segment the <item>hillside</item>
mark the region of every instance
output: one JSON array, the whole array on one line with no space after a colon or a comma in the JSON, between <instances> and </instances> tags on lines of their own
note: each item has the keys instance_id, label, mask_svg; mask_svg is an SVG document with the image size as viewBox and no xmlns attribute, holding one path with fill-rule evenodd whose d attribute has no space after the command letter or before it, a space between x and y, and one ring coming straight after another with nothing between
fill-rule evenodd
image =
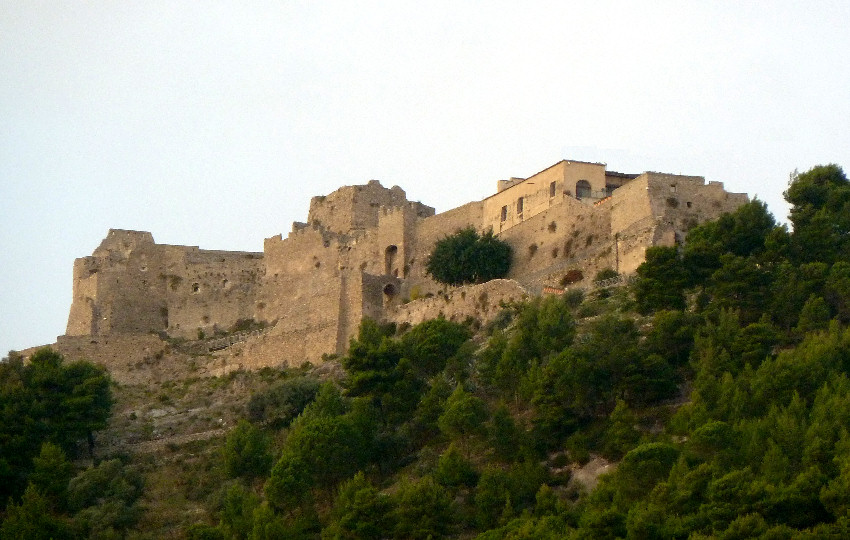
<instances>
[{"instance_id":1,"label":"hillside","mask_svg":"<svg viewBox=\"0 0 850 540\"><path fill-rule=\"evenodd\" d=\"M10 498L0 526L0 538L38 537L145 538L817 538L850 536L850 232L850 183L838 166L823 166L797 176L787 189L793 231L778 225L759 200L689 230L683 247L651 247L630 284L582 289L506 304L489 324L434 319L412 326L363 321L345 354L329 358L321 365L232 372L211 377L219 360L212 353L187 354L193 363L169 374L155 356L134 366L138 378L105 386L97 368L38 355L28 366L12 357L0 365L2 409L0 467ZM56 419L61 410L43 406L45 396L66 393L63 404L78 404L79 436L59 438ZM32 465L9 466L12 448L29 450ZM76 440L95 430L94 460ZM103 406L108 393L113 401L106 426Z\"/></svg>"}]
</instances>

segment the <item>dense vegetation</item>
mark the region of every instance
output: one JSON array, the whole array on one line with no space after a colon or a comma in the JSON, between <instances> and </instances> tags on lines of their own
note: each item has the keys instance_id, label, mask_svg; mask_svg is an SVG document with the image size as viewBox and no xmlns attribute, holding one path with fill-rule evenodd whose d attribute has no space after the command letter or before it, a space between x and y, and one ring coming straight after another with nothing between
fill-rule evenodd
<instances>
[{"instance_id":1,"label":"dense vegetation","mask_svg":"<svg viewBox=\"0 0 850 540\"><path fill-rule=\"evenodd\" d=\"M65 363L60 355L47 348L34 353L26 364L19 356L11 355L0 364L0 493L5 511L0 529L0 538L68 538L117 533L135 524L137 513L134 503L142 490L141 477L117 460L108 460L76 472L69 460L91 452L95 442L93 432L105 428L112 401L108 374L101 368L87 362ZM80 441L88 442L86 452L80 450Z\"/></svg>"},{"instance_id":2,"label":"dense vegetation","mask_svg":"<svg viewBox=\"0 0 850 540\"><path fill-rule=\"evenodd\" d=\"M777 224L759 200L689 232L685 247L650 249L634 286L540 298L509 306L485 329L438 318L407 329L364 321L347 355L339 360L345 372L340 382L322 381L301 371L252 396L241 420L223 442L211 475L219 479L206 500L209 516L182 531L189 538L471 538L488 539L611 538L850 538L850 184L839 167L827 165L796 176L785 195L792 205L793 232ZM88 486L106 485L104 478L134 478L118 461L106 461L76 476L49 445L28 462L30 486L21 497L19 487L7 509L0 536L14 538L10 531L54 533L71 530L84 537L122 537L131 521L135 488L100 495L124 510L125 521L91 517L86 530L77 516L96 513ZM588 493L577 479L579 468L600 457L618 465Z\"/></svg>"},{"instance_id":3,"label":"dense vegetation","mask_svg":"<svg viewBox=\"0 0 850 540\"><path fill-rule=\"evenodd\" d=\"M494 236L491 230L481 235L472 227L467 227L438 241L426 263L427 272L438 282L451 285L457 285L486 282L490 280L504 277L510 269L512 254L510 245Z\"/></svg>"}]
</instances>

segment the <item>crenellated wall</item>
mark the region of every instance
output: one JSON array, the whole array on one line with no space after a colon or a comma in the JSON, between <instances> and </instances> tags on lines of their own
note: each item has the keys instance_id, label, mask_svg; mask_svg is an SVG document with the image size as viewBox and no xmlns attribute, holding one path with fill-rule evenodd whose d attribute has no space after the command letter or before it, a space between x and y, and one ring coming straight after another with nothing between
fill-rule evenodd
<instances>
[{"instance_id":1,"label":"crenellated wall","mask_svg":"<svg viewBox=\"0 0 850 540\"><path fill-rule=\"evenodd\" d=\"M212 251L193 247L156 244L150 232L111 230L91 256L75 260L73 298L64 345L66 350L84 352L97 360L98 344L119 342L118 336L164 335L196 339L223 331L248 318L266 325L266 330L232 346L227 366L257 367L317 361L325 354L343 354L363 317L413 323L441 314L460 321L470 316L484 322L496 314L499 303L570 283L591 280L602 269L610 268L628 275L644 260L646 247L680 243L689 228L740 206L748 200L746 195L727 193L721 184L698 177L647 172L639 175L607 171L604 164L564 160L528 178L500 181L496 195L436 215L432 207L409 201L401 187L384 188L377 180L361 186L347 186L311 200L307 223L294 223L290 233L265 239L263 253ZM426 271L426 262L436 242L464 227L493 232L513 247L514 260L507 280L457 289L433 281ZM102 360L112 362L113 346Z\"/></svg>"}]
</instances>

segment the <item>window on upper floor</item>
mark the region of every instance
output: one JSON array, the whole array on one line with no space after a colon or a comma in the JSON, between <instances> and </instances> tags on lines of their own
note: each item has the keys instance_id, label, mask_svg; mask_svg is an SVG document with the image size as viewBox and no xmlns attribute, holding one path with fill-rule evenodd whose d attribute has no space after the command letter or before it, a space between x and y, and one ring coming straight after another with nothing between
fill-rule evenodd
<instances>
[{"instance_id":1,"label":"window on upper floor","mask_svg":"<svg viewBox=\"0 0 850 540\"><path fill-rule=\"evenodd\" d=\"M517 212L518 215L523 213L524 199L523 197L519 197L516 204Z\"/></svg>"},{"instance_id":2,"label":"window on upper floor","mask_svg":"<svg viewBox=\"0 0 850 540\"><path fill-rule=\"evenodd\" d=\"M588 197L591 197L592 193L591 186L588 180L581 179L576 184L576 198L580 199Z\"/></svg>"},{"instance_id":3,"label":"window on upper floor","mask_svg":"<svg viewBox=\"0 0 850 540\"><path fill-rule=\"evenodd\" d=\"M557 182L553 181L550 183L549 190L549 196L550 198L555 197L556 191L556 183Z\"/></svg>"},{"instance_id":4,"label":"window on upper floor","mask_svg":"<svg viewBox=\"0 0 850 540\"><path fill-rule=\"evenodd\" d=\"M503 206L501 209L500 221L502 222L506 221L507 217L507 206Z\"/></svg>"}]
</instances>

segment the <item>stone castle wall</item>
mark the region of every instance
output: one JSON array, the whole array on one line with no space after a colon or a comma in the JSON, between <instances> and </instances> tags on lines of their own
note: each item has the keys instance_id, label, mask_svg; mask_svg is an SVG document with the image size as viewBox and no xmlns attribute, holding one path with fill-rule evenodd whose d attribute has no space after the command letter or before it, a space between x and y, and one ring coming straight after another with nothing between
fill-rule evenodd
<instances>
[{"instance_id":1,"label":"stone castle wall","mask_svg":"<svg viewBox=\"0 0 850 540\"><path fill-rule=\"evenodd\" d=\"M459 321L471 317L485 322L497 313L499 304L579 281L590 282L601 269L611 268L628 275L642 262L647 246L680 243L689 228L746 203L747 195L726 193L721 184L694 177L656 173L624 174L606 171L604 164L562 161L528 178L501 181L496 195L435 215L432 207L408 200L401 187L384 188L377 180L361 186L346 186L329 195L312 198L307 223L295 223L290 234L266 238L263 253L226 252L157 244L148 232L112 230L91 256L75 260L73 301L63 348L112 364L113 346L126 336L162 334L189 339L222 331L247 318L268 324L267 330L217 355L230 355L221 369L299 364L320 359L325 354L343 354L363 317L413 324L440 314ZM492 231L513 247L514 259L508 279L456 290L431 280L425 264L436 242L464 227Z\"/></svg>"},{"instance_id":2,"label":"stone castle wall","mask_svg":"<svg viewBox=\"0 0 850 540\"><path fill-rule=\"evenodd\" d=\"M106 238L91 256L75 260L73 300L66 335L103 335L158 332L166 332L174 336L194 336L200 331L209 333L228 328L239 320L252 318L254 301L263 271L263 254L253 253L201 250L196 247L176 246L156 244L149 232L110 230Z\"/></svg>"}]
</instances>

